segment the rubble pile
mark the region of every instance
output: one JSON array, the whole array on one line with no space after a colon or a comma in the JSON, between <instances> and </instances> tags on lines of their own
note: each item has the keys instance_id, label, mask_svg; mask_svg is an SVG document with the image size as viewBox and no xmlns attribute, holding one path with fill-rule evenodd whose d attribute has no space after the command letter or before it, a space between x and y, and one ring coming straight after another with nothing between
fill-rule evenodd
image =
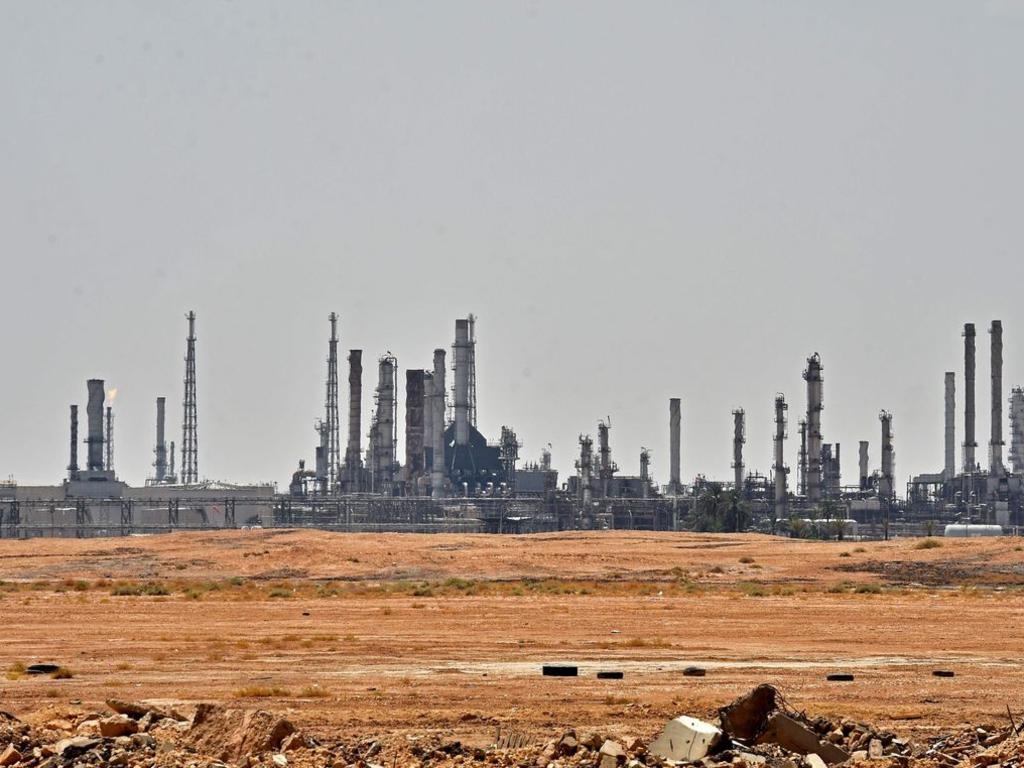
<instances>
[{"instance_id":1,"label":"rubble pile","mask_svg":"<svg viewBox=\"0 0 1024 768\"><path fill-rule=\"evenodd\" d=\"M388 740L362 739L325 743L300 732L289 720L262 710L200 704L189 717L167 707L111 700L103 713L47 713L31 725L0 711L0 768L88 768L95 766L134 768L440 768L459 766L518 768L820 768L869 764L883 768L1024 768L1024 739L1012 724L1004 728L975 728L920 744L902 740L892 733L849 720L833 721L796 711L773 686L762 685L720 710L718 725L682 715L668 722L655 739L623 738L592 731L567 730L542 744L516 733L489 745L469 745L437 735L396 737Z\"/></svg>"}]
</instances>

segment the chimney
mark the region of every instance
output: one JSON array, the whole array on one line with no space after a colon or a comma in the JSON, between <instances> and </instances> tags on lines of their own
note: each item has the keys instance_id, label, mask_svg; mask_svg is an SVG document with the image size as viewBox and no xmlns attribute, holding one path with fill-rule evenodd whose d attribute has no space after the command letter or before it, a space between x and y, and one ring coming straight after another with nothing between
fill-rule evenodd
<instances>
[{"instance_id":1,"label":"chimney","mask_svg":"<svg viewBox=\"0 0 1024 768\"><path fill-rule=\"evenodd\" d=\"M963 472L972 473L976 468L975 450L977 446L975 428L975 327L973 323L967 323L964 327L965 399L965 437L963 445Z\"/></svg>"},{"instance_id":2,"label":"chimney","mask_svg":"<svg viewBox=\"0 0 1024 768\"><path fill-rule=\"evenodd\" d=\"M431 440L433 447L433 459L431 479L432 497L436 499L443 498L445 490L445 442L446 394L445 371L445 360L446 354L444 349L435 349L433 360L433 415Z\"/></svg>"},{"instance_id":3,"label":"chimney","mask_svg":"<svg viewBox=\"0 0 1024 768\"><path fill-rule=\"evenodd\" d=\"M956 473L955 456L955 372L945 372L945 448L944 479L948 481L953 479Z\"/></svg>"},{"instance_id":4,"label":"chimney","mask_svg":"<svg viewBox=\"0 0 1024 768\"><path fill-rule=\"evenodd\" d=\"M353 349L348 355L349 369L349 401L348 438L345 459L346 473L350 492L357 492L361 490L359 486L360 470L362 466L361 429L361 383L362 377L361 350Z\"/></svg>"},{"instance_id":5,"label":"chimney","mask_svg":"<svg viewBox=\"0 0 1024 768\"><path fill-rule=\"evenodd\" d=\"M1002 476L1005 472L1003 461L1002 387L1003 349L1001 320L993 320L990 328L991 344L991 423L990 456L989 468L991 477Z\"/></svg>"},{"instance_id":6,"label":"chimney","mask_svg":"<svg viewBox=\"0 0 1024 768\"><path fill-rule=\"evenodd\" d=\"M170 443L169 455L168 478L174 482L178 482L175 474L175 444L173 440Z\"/></svg>"},{"instance_id":7,"label":"chimney","mask_svg":"<svg viewBox=\"0 0 1024 768\"><path fill-rule=\"evenodd\" d=\"M166 479L167 473L167 448L165 440L165 397L157 397L156 402L157 417L156 423L155 472L155 481L162 482Z\"/></svg>"},{"instance_id":8,"label":"chimney","mask_svg":"<svg viewBox=\"0 0 1024 768\"><path fill-rule=\"evenodd\" d=\"M808 502L813 504L820 503L822 499L822 471L821 450L822 446L821 423L821 412L823 408L823 399L822 368L819 355L815 353L807 359L807 367L803 375L807 383L807 463L806 478Z\"/></svg>"},{"instance_id":9,"label":"chimney","mask_svg":"<svg viewBox=\"0 0 1024 768\"><path fill-rule=\"evenodd\" d=\"M775 397L775 424L776 428L774 441L775 505L775 515L777 519L786 517L786 510L788 497L787 484L788 469L785 464L784 455L784 443L786 436L786 414L788 407L784 395L780 393Z\"/></svg>"},{"instance_id":10,"label":"chimney","mask_svg":"<svg viewBox=\"0 0 1024 768\"><path fill-rule=\"evenodd\" d=\"M103 408L105 397L104 380L92 379L87 382L88 393L87 414L87 437L86 442L88 446L87 471L102 471L104 467L104 415Z\"/></svg>"},{"instance_id":11,"label":"chimney","mask_svg":"<svg viewBox=\"0 0 1024 768\"><path fill-rule=\"evenodd\" d=\"M77 479L79 469L78 464L78 406L73 403L70 407L70 458L68 468L69 475L68 476L69 480L73 480Z\"/></svg>"},{"instance_id":12,"label":"chimney","mask_svg":"<svg viewBox=\"0 0 1024 768\"><path fill-rule=\"evenodd\" d=\"M466 319L458 319L455 325L455 341L453 346L454 366L454 377L455 445L460 446L465 446L469 444L470 428L470 369L472 361L471 351L472 347L469 328L470 321Z\"/></svg>"},{"instance_id":13,"label":"chimney","mask_svg":"<svg viewBox=\"0 0 1024 768\"><path fill-rule=\"evenodd\" d=\"M681 474L680 442L681 422L681 403L680 398L671 398L669 410L670 414L670 470L669 493L673 495L678 494L681 488L680 478Z\"/></svg>"}]
</instances>

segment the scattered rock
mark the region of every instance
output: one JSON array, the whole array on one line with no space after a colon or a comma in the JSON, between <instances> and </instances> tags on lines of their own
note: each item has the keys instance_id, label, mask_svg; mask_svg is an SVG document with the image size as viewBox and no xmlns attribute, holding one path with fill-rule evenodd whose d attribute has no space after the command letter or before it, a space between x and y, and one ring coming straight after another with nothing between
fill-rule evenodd
<instances>
[{"instance_id":1,"label":"scattered rock","mask_svg":"<svg viewBox=\"0 0 1024 768\"><path fill-rule=\"evenodd\" d=\"M117 714L99 721L98 726L100 735L105 738L112 738L131 735L138 732L139 728L138 724L126 715L122 714Z\"/></svg>"},{"instance_id":2,"label":"scattered rock","mask_svg":"<svg viewBox=\"0 0 1024 768\"><path fill-rule=\"evenodd\" d=\"M625 763L626 759L626 755L621 745L614 741L606 740L602 745L599 751L599 768L614 768Z\"/></svg>"},{"instance_id":3,"label":"scattered rock","mask_svg":"<svg viewBox=\"0 0 1024 768\"><path fill-rule=\"evenodd\" d=\"M9 744L0 755L0 766L10 766L21 761L22 755L15 747L13 744Z\"/></svg>"}]
</instances>

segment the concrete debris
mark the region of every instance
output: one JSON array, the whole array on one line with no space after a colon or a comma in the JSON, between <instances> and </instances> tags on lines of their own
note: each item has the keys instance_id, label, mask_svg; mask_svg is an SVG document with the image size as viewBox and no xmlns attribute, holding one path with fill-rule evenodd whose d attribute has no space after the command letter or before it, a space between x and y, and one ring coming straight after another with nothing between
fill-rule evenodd
<instances>
[{"instance_id":1,"label":"concrete debris","mask_svg":"<svg viewBox=\"0 0 1024 768\"><path fill-rule=\"evenodd\" d=\"M849 754L832 743L821 741L811 728L784 713L775 713L769 720L765 728L757 738L756 743L776 744L792 752L817 755L827 763L831 764L844 762L849 759Z\"/></svg>"},{"instance_id":2,"label":"concrete debris","mask_svg":"<svg viewBox=\"0 0 1024 768\"><path fill-rule=\"evenodd\" d=\"M343 733L325 743L298 732L290 722L270 712L201 705L192 724L161 717L144 733L140 724L149 712L136 719L121 712L112 717L50 707L40 716L36 727L0 712L0 768L316 768L472 768L692 768L826 768L837 765L852 768L869 762L877 768L1024 768L1024 736L1017 735L1012 726L972 728L921 743L906 742L894 734L846 719L815 718L794 710L773 687L758 688L719 711L721 727L685 716L670 721L649 748L646 739L621 733L567 730L555 735L521 733L511 740L499 733L489 747L472 746L435 732L418 736L381 734L342 741ZM111 723L140 727L137 733L104 737L74 736L81 723ZM850 755L844 763L833 762L840 752ZM714 740L700 743L698 736Z\"/></svg>"},{"instance_id":3,"label":"concrete debris","mask_svg":"<svg viewBox=\"0 0 1024 768\"><path fill-rule=\"evenodd\" d=\"M649 747L649 753L667 760L692 762L704 758L721 740L723 732L715 726L691 717L681 716L667 723L662 733Z\"/></svg>"}]
</instances>

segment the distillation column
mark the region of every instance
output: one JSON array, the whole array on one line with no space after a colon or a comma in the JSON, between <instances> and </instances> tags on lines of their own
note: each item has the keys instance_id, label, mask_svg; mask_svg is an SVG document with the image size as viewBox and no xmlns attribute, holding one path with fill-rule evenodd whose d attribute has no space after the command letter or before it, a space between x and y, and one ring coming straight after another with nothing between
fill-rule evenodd
<instances>
[{"instance_id":1,"label":"distillation column","mask_svg":"<svg viewBox=\"0 0 1024 768\"><path fill-rule=\"evenodd\" d=\"M469 330L470 320L459 318L456 322L455 333L455 342L453 346L454 366L454 406L455 446L465 446L469 445L470 427L470 372L472 344Z\"/></svg>"},{"instance_id":2,"label":"distillation column","mask_svg":"<svg viewBox=\"0 0 1024 768\"><path fill-rule=\"evenodd\" d=\"M446 410L445 349L435 349L433 360L433 379L434 395L432 404L433 414L431 442L433 446L433 462L431 470L431 477L432 497L436 499L443 498L445 491L445 452L444 437Z\"/></svg>"},{"instance_id":3,"label":"distillation column","mask_svg":"<svg viewBox=\"0 0 1024 768\"><path fill-rule=\"evenodd\" d=\"M1012 471L1017 474L1024 473L1024 388L1014 387L1011 392L1010 405L1011 437L1010 459Z\"/></svg>"},{"instance_id":4,"label":"distillation column","mask_svg":"<svg viewBox=\"0 0 1024 768\"><path fill-rule=\"evenodd\" d=\"M895 454L892 441L893 436L892 427L892 414L883 410L879 415L881 426L881 475L879 483L879 496L890 501L894 494Z\"/></svg>"},{"instance_id":5,"label":"distillation column","mask_svg":"<svg viewBox=\"0 0 1024 768\"><path fill-rule=\"evenodd\" d=\"M807 447L806 492L808 502L813 504L820 503L822 499L822 474L821 451L822 446L821 423L821 413L823 406L822 368L819 355L815 353L807 359L807 368L803 375L807 383Z\"/></svg>"},{"instance_id":6,"label":"distillation column","mask_svg":"<svg viewBox=\"0 0 1024 768\"><path fill-rule=\"evenodd\" d=\"M975 430L975 336L976 336L974 323L967 323L964 327L964 359L965 371L964 375L965 387L964 399L965 403L965 426L962 456L964 473L973 473L976 469L975 450L977 446Z\"/></svg>"},{"instance_id":7,"label":"distillation column","mask_svg":"<svg viewBox=\"0 0 1024 768\"><path fill-rule=\"evenodd\" d=\"M1001 321L993 320L990 328L991 344L991 419L990 456L989 468L991 476L996 477L1006 474L1003 462L1002 385L1003 352L1002 331Z\"/></svg>"},{"instance_id":8,"label":"distillation column","mask_svg":"<svg viewBox=\"0 0 1024 768\"><path fill-rule=\"evenodd\" d=\"M591 483L592 453L593 443L590 435L580 435L579 439L580 449L580 457L576 464L580 479L580 498L584 506L589 506L591 502Z\"/></svg>"},{"instance_id":9,"label":"distillation column","mask_svg":"<svg viewBox=\"0 0 1024 768\"><path fill-rule=\"evenodd\" d=\"M956 473L955 454L955 372L945 372L945 447L944 478L947 482L953 479Z\"/></svg>"},{"instance_id":10,"label":"distillation column","mask_svg":"<svg viewBox=\"0 0 1024 768\"><path fill-rule=\"evenodd\" d=\"M670 424L670 470L669 493L676 496L681 491L681 462L680 455L681 421L681 403L680 398L671 398L669 410Z\"/></svg>"},{"instance_id":11,"label":"distillation column","mask_svg":"<svg viewBox=\"0 0 1024 768\"><path fill-rule=\"evenodd\" d=\"M349 364L349 402L348 437L345 460L345 466L349 492L362 492L361 483L362 455L361 438L361 406L362 396L361 392L362 372L361 356L362 350L354 349L349 352L348 360Z\"/></svg>"},{"instance_id":12,"label":"distillation column","mask_svg":"<svg viewBox=\"0 0 1024 768\"><path fill-rule=\"evenodd\" d=\"M68 476L69 480L76 480L79 471L78 462L78 407L75 403L70 406L70 458L68 468Z\"/></svg>"},{"instance_id":13,"label":"distillation column","mask_svg":"<svg viewBox=\"0 0 1024 768\"><path fill-rule=\"evenodd\" d=\"M379 360L379 381L377 391L377 401L375 446L377 457L377 464L381 482L387 484L392 482L395 464L395 434L396 424L395 393L396 361L394 357L387 355Z\"/></svg>"},{"instance_id":14,"label":"distillation column","mask_svg":"<svg viewBox=\"0 0 1024 768\"><path fill-rule=\"evenodd\" d=\"M612 474L611 455L609 436L610 424L599 420L598 427L599 463L599 478L601 482L601 498L607 498L609 494L609 485Z\"/></svg>"},{"instance_id":15,"label":"distillation column","mask_svg":"<svg viewBox=\"0 0 1024 768\"><path fill-rule=\"evenodd\" d=\"M733 410L734 424L733 455L733 461L732 466L734 470L734 488L739 494L743 494L744 467L743 458L743 446L745 442L745 411L741 408Z\"/></svg>"},{"instance_id":16,"label":"distillation column","mask_svg":"<svg viewBox=\"0 0 1024 768\"><path fill-rule=\"evenodd\" d=\"M775 399L775 422L774 451L775 495L774 493L775 513L776 519L781 519L787 517L786 510L788 497L787 486L787 477L789 470L785 465L784 454L784 443L786 436L787 419L786 414L788 407L783 394L778 394Z\"/></svg>"},{"instance_id":17,"label":"distillation column","mask_svg":"<svg viewBox=\"0 0 1024 768\"><path fill-rule=\"evenodd\" d=\"M869 441L861 440L859 443L859 487L861 491L865 491L869 489L870 481L869 458Z\"/></svg>"},{"instance_id":18,"label":"distillation column","mask_svg":"<svg viewBox=\"0 0 1024 768\"><path fill-rule=\"evenodd\" d=\"M405 448L406 452L405 473L411 493L415 490L417 482L422 476L424 469L425 399L425 371L421 369L411 369L406 371L405 426Z\"/></svg>"}]
</instances>

